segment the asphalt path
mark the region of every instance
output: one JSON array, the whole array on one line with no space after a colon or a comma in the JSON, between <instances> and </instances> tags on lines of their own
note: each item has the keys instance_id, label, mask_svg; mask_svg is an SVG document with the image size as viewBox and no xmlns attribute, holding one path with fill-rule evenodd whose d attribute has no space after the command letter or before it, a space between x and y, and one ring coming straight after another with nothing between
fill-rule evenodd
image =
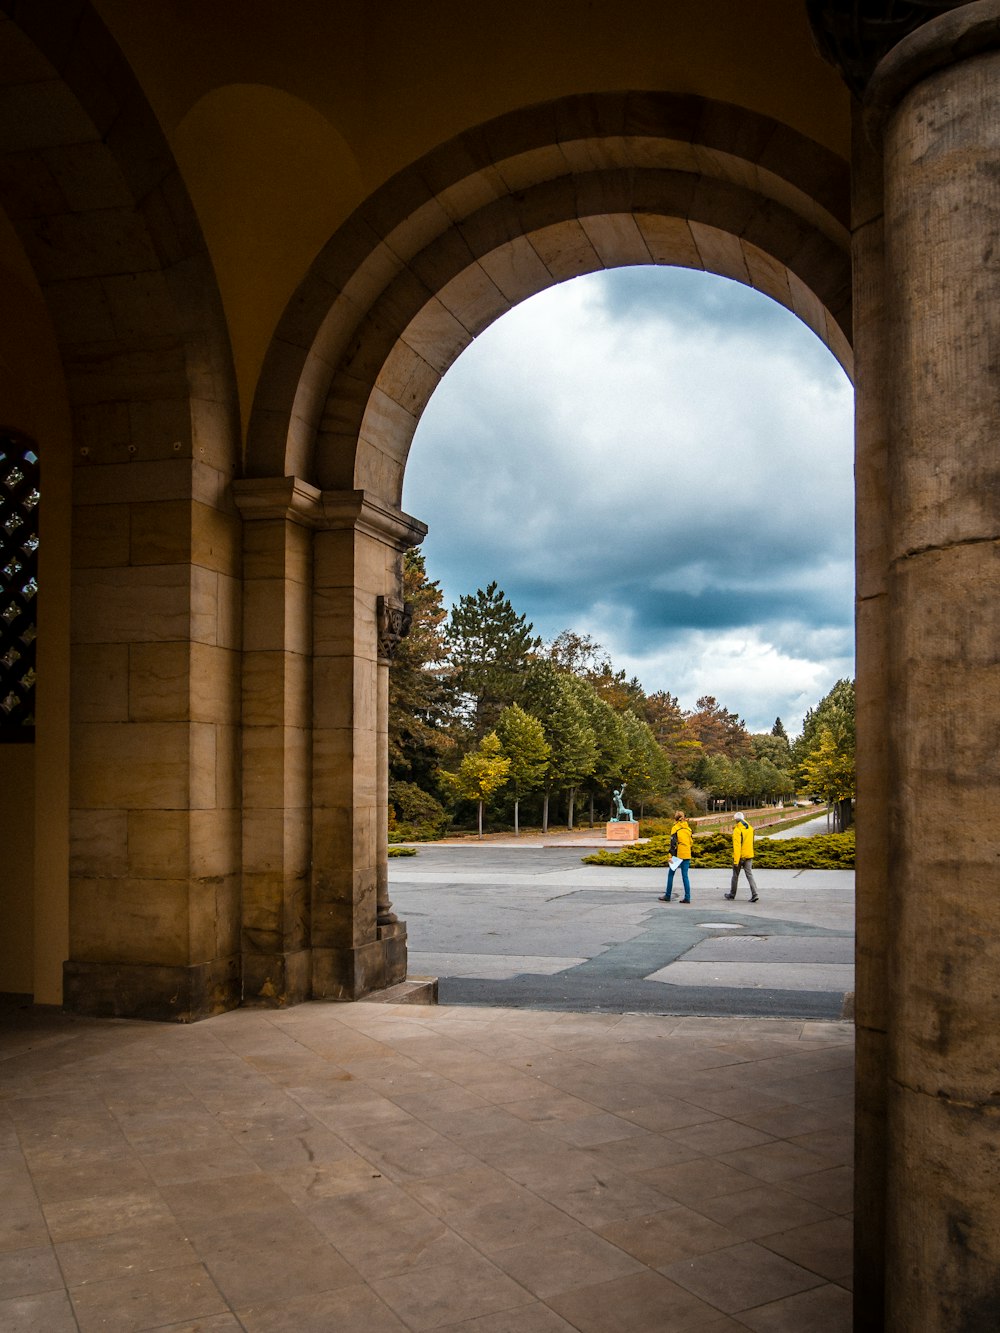
<instances>
[{"instance_id":1,"label":"asphalt path","mask_svg":"<svg viewBox=\"0 0 1000 1333\"><path fill-rule=\"evenodd\" d=\"M848 871L757 871L761 902L751 905L744 880L737 901L726 901L730 873L724 870L692 870L693 903L660 903L666 873L659 869L586 866L580 860L586 848L532 844L514 846L486 843L474 845L424 845L415 857L390 861L390 890L396 912L407 922L411 975L437 975L441 1002L587 1011L837 1019L845 1014L846 998L853 990L854 934L854 874Z\"/></svg>"}]
</instances>

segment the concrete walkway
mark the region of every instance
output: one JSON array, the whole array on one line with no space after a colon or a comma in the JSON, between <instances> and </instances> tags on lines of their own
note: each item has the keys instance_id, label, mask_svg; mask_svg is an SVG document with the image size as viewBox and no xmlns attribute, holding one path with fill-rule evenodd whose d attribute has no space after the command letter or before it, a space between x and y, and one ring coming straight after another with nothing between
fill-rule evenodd
<instances>
[{"instance_id":1,"label":"concrete walkway","mask_svg":"<svg viewBox=\"0 0 1000 1333\"><path fill-rule=\"evenodd\" d=\"M840 1018L853 987L854 933L854 875L843 871L757 871L761 902L752 906L744 879L736 902L725 901L731 878L727 870L692 870L693 904L681 905L679 876L671 904L656 901L664 890L664 870L586 866L580 861L587 847L486 842L475 845L423 845L415 857L390 861L391 894L396 909L408 924L411 971L439 976L442 1001L618 1012Z\"/></svg>"},{"instance_id":2,"label":"concrete walkway","mask_svg":"<svg viewBox=\"0 0 1000 1333\"><path fill-rule=\"evenodd\" d=\"M304 1005L285 1012L242 1010L190 1027L85 1020L9 1008L0 1015L0 1326L7 1333L421 1333L429 1329L459 1333L702 1333L846 1333L850 1327L852 1030L847 1024L363 1004Z\"/></svg>"}]
</instances>

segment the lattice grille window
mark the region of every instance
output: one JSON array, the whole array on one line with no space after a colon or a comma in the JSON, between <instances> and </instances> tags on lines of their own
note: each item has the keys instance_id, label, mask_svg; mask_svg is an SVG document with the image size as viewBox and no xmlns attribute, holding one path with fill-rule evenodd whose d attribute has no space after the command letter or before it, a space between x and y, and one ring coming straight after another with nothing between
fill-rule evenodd
<instances>
[{"instance_id":1,"label":"lattice grille window","mask_svg":"<svg viewBox=\"0 0 1000 1333\"><path fill-rule=\"evenodd\" d=\"M32 441L13 432L0 431L0 742L33 741L35 729L35 649L36 633L38 522L40 494L39 461Z\"/></svg>"}]
</instances>

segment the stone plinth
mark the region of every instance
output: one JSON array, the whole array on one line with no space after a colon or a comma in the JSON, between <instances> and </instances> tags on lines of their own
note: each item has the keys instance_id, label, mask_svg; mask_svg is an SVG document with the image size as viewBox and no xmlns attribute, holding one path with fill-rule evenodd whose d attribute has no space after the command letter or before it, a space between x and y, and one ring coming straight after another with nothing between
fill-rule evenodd
<instances>
[{"instance_id":1,"label":"stone plinth","mask_svg":"<svg viewBox=\"0 0 1000 1333\"><path fill-rule=\"evenodd\" d=\"M607 841L628 842L639 840L639 826L637 822L628 821L610 822L606 823L606 837Z\"/></svg>"}]
</instances>

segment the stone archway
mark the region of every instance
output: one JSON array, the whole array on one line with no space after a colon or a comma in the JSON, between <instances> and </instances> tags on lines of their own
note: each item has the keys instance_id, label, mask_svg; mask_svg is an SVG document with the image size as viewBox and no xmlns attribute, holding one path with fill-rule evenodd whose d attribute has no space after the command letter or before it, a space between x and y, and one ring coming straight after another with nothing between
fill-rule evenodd
<instances>
[{"instance_id":1,"label":"stone archway","mask_svg":"<svg viewBox=\"0 0 1000 1333\"><path fill-rule=\"evenodd\" d=\"M41 626L40 651L58 637L50 662L64 674L60 689L40 677L39 693L49 692L39 722L59 763L51 780L62 816L45 824L63 887L36 933L35 996L53 1004L61 1000L65 959L65 1002L85 1012L192 1018L238 1003L239 801L236 742L239 522L227 493L238 462L236 403L227 332L207 250L166 141L129 68L90 5L26 6L3 0L0 28L4 91L0 128L0 197L48 315L63 370L55 389L67 406L73 436L38 439L49 484L43 552L62 551L39 590L43 610L70 581L69 528L73 528L72 597L63 622L52 616Z\"/></svg>"},{"instance_id":2,"label":"stone archway","mask_svg":"<svg viewBox=\"0 0 1000 1333\"><path fill-rule=\"evenodd\" d=\"M516 303L557 282L604 267L661 262L706 269L757 287L797 313L850 369L851 292L846 168L833 155L765 117L695 97L632 93L567 99L503 117L440 148L382 187L323 249L282 319L264 365L248 433L247 478L236 486L245 521L245 623L260 626L266 606L281 604L285 618L269 631L255 628L245 656L244 763L247 826L261 831L244 864L245 994L267 1004L314 996L353 997L405 974L404 930L388 903L385 850L387 681L402 550L424 530L399 510L407 452L422 409L445 371L474 336ZM285 701L282 709L261 710L261 696ZM311 766L311 792L299 776Z\"/></svg>"}]
</instances>

